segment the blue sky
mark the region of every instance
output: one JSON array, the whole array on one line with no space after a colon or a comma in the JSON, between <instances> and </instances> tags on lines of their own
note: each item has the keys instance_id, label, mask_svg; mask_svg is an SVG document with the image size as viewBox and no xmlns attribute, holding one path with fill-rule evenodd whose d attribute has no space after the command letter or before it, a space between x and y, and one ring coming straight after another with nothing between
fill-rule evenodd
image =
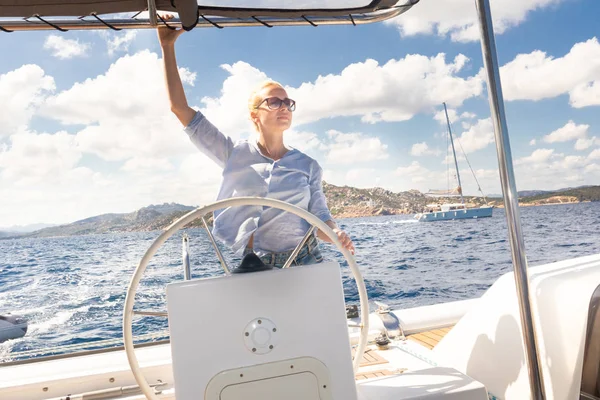
<instances>
[{"instance_id":1,"label":"blue sky","mask_svg":"<svg viewBox=\"0 0 600 400\"><path fill-rule=\"evenodd\" d=\"M355 27L332 27L197 29L179 37L177 53L190 104L200 109L227 134L238 140L253 136L244 108L251 87L267 77L280 81L299 103L292 130L286 133L286 141L317 159L325 170L325 179L333 184L366 187L381 186L394 191L447 188L447 143L441 103L448 102L453 128L486 193L500 193L496 156L485 86L474 6L472 0L424 1L391 22ZM160 65L160 52L154 31L123 32L31 32L0 35L0 190L0 227L41 222L62 223L105 212L128 212L151 203L174 202L194 205L207 204L216 197L221 171L193 147L168 109ZM600 25L600 2L593 0L492 0L498 51L518 189L552 189L600 182ZM477 194L475 182L465 162L461 161L461 176L466 194Z\"/></svg>"}]
</instances>

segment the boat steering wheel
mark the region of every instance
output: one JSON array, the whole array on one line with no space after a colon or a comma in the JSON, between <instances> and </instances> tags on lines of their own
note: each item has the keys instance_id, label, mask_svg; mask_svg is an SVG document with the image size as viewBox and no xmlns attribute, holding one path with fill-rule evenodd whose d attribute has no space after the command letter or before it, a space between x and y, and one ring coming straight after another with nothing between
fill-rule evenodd
<instances>
[{"instance_id":1,"label":"boat steering wheel","mask_svg":"<svg viewBox=\"0 0 600 400\"><path fill-rule=\"evenodd\" d=\"M299 216L318 229L331 239L344 256L349 266L358 288L361 311L361 332L357 350L352 364L356 372L364 353L368 337L369 323L369 312L367 292L364 281L354 258L350 251L343 247L337 236L329 226L308 211L285 202L273 199L257 197L237 197L215 202L190 212L179 219L160 235L147 250L133 274L127 292L123 313L123 337L126 353L131 370L140 388L147 399L158 400L157 396L142 374L134 349L132 327L133 310L137 289L142 276L146 269L149 262L158 250L172 235L192 221L216 210L232 207L248 205L259 206L265 206L283 210Z\"/></svg>"}]
</instances>

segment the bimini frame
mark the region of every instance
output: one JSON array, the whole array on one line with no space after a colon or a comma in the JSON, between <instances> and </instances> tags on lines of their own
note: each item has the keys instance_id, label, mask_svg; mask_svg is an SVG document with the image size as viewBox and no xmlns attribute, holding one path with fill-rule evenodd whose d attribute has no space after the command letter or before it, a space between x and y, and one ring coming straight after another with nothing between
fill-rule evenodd
<instances>
[{"instance_id":1,"label":"bimini frame","mask_svg":"<svg viewBox=\"0 0 600 400\"><path fill-rule=\"evenodd\" d=\"M114 30L155 28L160 23L176 28L181 27L188 30L198 27L215 27L220 29L228 27L244 27L259 26L266 27L285 26L358 25L383 21L397 16L405 12L420 0L405 0L405 4L396 4L398 0L372 0L369 5L362 7L330 9L293 9L216 7L196 6L194 0L193 11L182 9L191 0L179 0L176 4L184 4L177 9L169 0L147 0L126 0L112 1L121 5L103 9L106 13L102 16L98 9L108 2L99 2L96 8L93 0L75 0L65 1L65 5L33 6L21 5L17 6L13 0L0 0L0 31L7 32L41 30L56 30L60 31L110 29ZM156 10L168 12L179 12L179 18L171 20L167 23L156 15ZM17 3L42 3L49 0L21 0ZM141 13L148 14L148 18L139 18ZM69 2L74 3L71 8L67 8ZM128 13L132 13L131 17L123 17ZM17 14L20 12L28 12L28 14Z\"/></svg>"},{"instance_id":2,"label":"bimini frame","mask_svg":"<svg viewBox=\"0 0 600 400\"><path fill-rule=\"evenodd\" d=\"M219 28L261 26L270 28L277 26L357 25L378 22L398 16L413 7L419 0L407 0L402 4L396 4L396 0L374 0L365 7L338 9L287 10L197 6L195 0L180 0L176 2L179 8L168 0L124 0L110 2L89 0L74 0L57 3L48 0L24 1L0 0L0 31L6 32L56 29L60 31L100 29L147 29L162 24L175 28L182 27L188 31L197 26ZM545 398L545 392L532 311L525 251L512 158L505 113L489 0L475 0L480 28L482 52L486 73L491 115L494 129L501 183L506 213L514 272L519 304L532 399L541 400ZM155 16L154 10L178 12L180 18L166 22ZM100 16L101 10L95 7L104 7L104 14L130 12L138 12L130 18ZM143 10L148 12L150 18L137 18ZM77 12L85 16L76 17ZM18 12L27 10L28 14Z\"/></svg>"}]
</instances>

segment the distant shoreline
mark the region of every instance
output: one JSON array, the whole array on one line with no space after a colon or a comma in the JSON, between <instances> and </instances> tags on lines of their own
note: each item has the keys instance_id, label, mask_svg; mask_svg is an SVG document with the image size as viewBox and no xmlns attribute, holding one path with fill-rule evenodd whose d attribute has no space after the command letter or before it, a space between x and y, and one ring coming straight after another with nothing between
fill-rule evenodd
<instances>
[{"instance_id":1,"label":"distant shoreline","mask_svg":"<svg viewBox=\"0 0 600 400\"><path fill-rule=\"evenodd\" d=\"M109 213L93 216L67 224L52 226L25 233L7 230L0 232L0 238L52 237L79 236L91 234L134 232L147 232L164 230L175 221L197 207L174 203L153 204L128 213ZM336 219L373 217L373 216L406 215L408 218L423 211L432 203L440 204L457 202L457 198L432 198L416 190L394 192L378 187L366 189L344 186L337 186L323 182L323 191L332 216ZM600 201L600 185L566 189L559 191L527 191L518 193L520 207L532 207L546 205L567 204ZM503 197L488 198L487 203L483 197L464 196L465 205L470 208L488 205L499 208L504 208ZM202 226L201 221L197 220L191 223L192 226Z\"/></svg>"},{"instance_id":2,"label":"distant shoreline","mask_svg":"<svg viewBox=\"0 0 600 400\"><path fill-rule=\"evenodd\" d=\"M331 215L337 219L356 218L377 217L397 215L404 215L408 216L412 215L416 215L418 213L405 213L398 210L389 209L382 213L346 213ZM572 204L591 203L591 201L571 201L573 202L551 203L543 203L539 204L535 203L519 203L519 207L529 207L546 206L563 205ZM505 208L503 204L493 205L494 208Z\"/></svg>"}]
</instances>

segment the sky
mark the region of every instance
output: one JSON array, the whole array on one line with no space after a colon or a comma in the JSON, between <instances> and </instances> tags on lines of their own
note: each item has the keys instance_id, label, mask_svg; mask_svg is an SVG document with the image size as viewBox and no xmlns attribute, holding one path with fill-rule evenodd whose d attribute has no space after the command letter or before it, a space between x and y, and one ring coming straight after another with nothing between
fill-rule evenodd
<instances>
[{"instance_id":1,"label":"sky","mask_svg":"<svg viewBox=\"0 0 600 400\"><path fill-rule=\"evenodd\" d=\"M224 133L239 141L256 135L248 119L246 105L251 89L267 78L281 82L298 105L291 129L284 134L286 143L307 153L322 165L326 182L363 188L382 187L393 191L443 189L456 185L442 104L447 103L455 140L464 194L477 195L477 184L464 157L465 153L484 194L501 194L497 160L473 0L422 0L412 10L388 22L361 26L199 29L184 33L177 42L177 57L189 104L202 112ZM162 73L160 50L154 30L126 31L17 32L0 36L0 228L38 223L60 224L108 212L129 212L151 204L173 202L197 206L213 202L221 181L221 169L194 147L169 109ZM552 189L600 184L600 4L598 0L491 0L509 132L518 190Z\"/></svg>"}]
</instances>

